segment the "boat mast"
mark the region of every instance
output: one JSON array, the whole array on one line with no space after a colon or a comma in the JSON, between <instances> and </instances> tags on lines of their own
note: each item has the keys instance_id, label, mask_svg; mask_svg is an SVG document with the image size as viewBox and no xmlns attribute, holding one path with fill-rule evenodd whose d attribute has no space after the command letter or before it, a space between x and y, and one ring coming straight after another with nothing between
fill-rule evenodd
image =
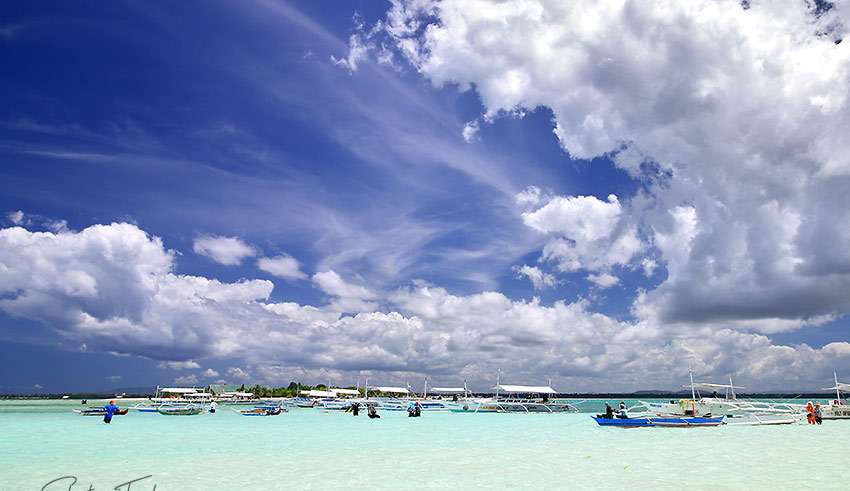
<instances>
[{"instance_id":1,"label":"boat mast","mask_svg":"<svg viewBox=\"0 0 850 491\"><path fill-rule=\"evenodd\" d=\"M732 378L732 376L730 373L729 378L731 395L732 397L731 398L732 400L736 400L736 395L734 389L735 389Z\"/></svg>"},{"instance_id":2,"label":"boat mast","mask_svg":"<svg viewBox=\"0 0 850 491\"><path fill-rule=\"evenodd\" d=\"M839 383L837 379L837 373L834 369L834 378L836 393L837 398L839 406L841 403L841 397L839 387Z\"/></svg>"},{"instance_id":3,"label":"boat mast","mask_svg":"<svg viewBox=\"0 0 850 491\"><path fill-rule=\"evenodd\" d=\"M499 368L497 371L497 379L495 397L498 401L499 392L500 378L501 373L501 369Z\"/></svg>"},{"instance_id":4,"label":"boat mast","mask_svg":"<svg viewBox=\"0 0 850 491\"><path fill-rule=\"evenodd\" d=\"M467 398L469 397L469 392L467 386L467 381L468 380L464 379L464 397Z\"/></svg>"},{"instance_id":5,"label":"boat mast","mask_svg":"<svg viewBox=\"0 0 850 491\"><path fill-rule=\"evenodd\" d=\"M368 377L365 378L364 391L364 399L367 400L368 400Z\"/></svg>"},{"instance_id":6,"label":"boat mast","mask_svg":"<svg viewBox=\"0 0 850 491\"><path fill-rule=\"evenodd\" d=\"M428 377L426 376L424 380L424 386L423 399L427 399L427 392L428 384L427 386L428 381Z\"/></svg>"},{"instance_id":7,"label":"boat mast","mask_svg":"<svg viewBox=\"0 0 850 491\"><path fill-rule=\"evenodd\" d=\"M696 402L696 397L695 386L694 382L692 369L689 366L689 374L692 392L692 400Z\"/></svg>"}]
</instances>

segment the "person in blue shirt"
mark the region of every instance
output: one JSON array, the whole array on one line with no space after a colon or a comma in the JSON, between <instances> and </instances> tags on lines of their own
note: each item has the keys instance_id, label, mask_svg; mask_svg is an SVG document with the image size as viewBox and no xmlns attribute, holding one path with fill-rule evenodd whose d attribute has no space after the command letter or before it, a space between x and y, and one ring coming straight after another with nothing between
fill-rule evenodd
<instances>
[{"instance_id":1,"label":"person in blue shirt","mask_svg":"<svg viewBox=\"0 0 850 491\"><path fill-rule=\"evenodd\" d=\"M103 422L109 424L111 422L113 415L119 411L119 407L114 404L114 400L110 400L108 404L104 406L105 413Z\"/></svg>"}]
</instances>

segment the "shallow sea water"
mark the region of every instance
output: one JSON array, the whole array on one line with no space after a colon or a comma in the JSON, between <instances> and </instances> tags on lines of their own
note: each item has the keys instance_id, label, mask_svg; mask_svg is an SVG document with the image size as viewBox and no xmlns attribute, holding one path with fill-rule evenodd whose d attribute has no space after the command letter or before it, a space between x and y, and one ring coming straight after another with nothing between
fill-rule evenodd
<instances>
[{"instance_id":1,"label":"shallow sea water","mask_svg":"<svg viewBox=\"0 0 850 491\"><path fill-rule=\"evenodd\" d=\"M116 417L109 426L96 417L83 417L71 412L80 402L0 401L0 490L41 490L48 481L63 476L76 476L76 486L67 478L43 489L54 490L107 490L138 477L153 476L130 485L129 490L160 490L323 489L344 487L362 490L399 489L683 489L850 489L847 471L847 451L850 447L850 421L826 421L822 426L728 427L687 429L663 428L616 429L598 427L587 413L539 415L426 413L420 418L408 418L402 413L385 412L380 420L308 409L295 409L276 417L243 417L222 406L218 413L187 417L137 413Z\"/></svg>"}]
</instances>

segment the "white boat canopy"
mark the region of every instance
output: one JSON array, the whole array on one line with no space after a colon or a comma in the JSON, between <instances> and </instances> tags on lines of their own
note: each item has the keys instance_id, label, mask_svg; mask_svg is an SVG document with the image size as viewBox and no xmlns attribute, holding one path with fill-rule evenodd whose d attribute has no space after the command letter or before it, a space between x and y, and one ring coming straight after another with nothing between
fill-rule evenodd
<instances>
[{"instance_id":1,"label":"white boat canopy","mask_svg":"<svg viewBox=\"0 0 850 491\"><path fill-rule=\"evenodd\" d=\"M840 382L835 386L827 388L823 388L822 390L839 390L847 392L850 392L850 383L842 383Z\"/></svg>"},{"instance_id":2,"label":"white boat canopy","mask_svg":"<svg viewBox=\"0 0 850 491\"><path fill-rule=\"evenodd\" d=\"M336 393L332 391L310 390L303 390L299 393L302 395L305 395L309 397L316 397L331 398L336 397Z\"/></svg>"},{"instance_id":3,"label":"white boat canopy","mask_svg":"<svg viewBox=\"0 0 850 491\"><path fill-rule=\"evenodd\" d=\"M370 387L370 391L371 390L387 393L409 394L409 390L407 388L397 387Z\"/></svg>"},{"instance_id":4,"label":"white boat canopy","mask_svg":"<svg viewBox=\"0 0 850 491\"><path fill-rule=\"evenodd\" d=\"M253 393L247 392L225 392L220 395L223 397L253 397L254 395Z\"/></svg>"},{"instance_id":5,"label":"white boat canopy","mask_svg":"<svg viewBox=\"0 0 850 491\"><path fill-rule=\"evenodd\" d=\"M549 386L534 386L512 385L500 384L493 388L508 393L523 393L546 394L557 394L556 390Z\"/></svg>"},{"instance_id":6,"label":"white boat canopy","mask_svg":"<svg viewBox=\"0 0 850 491\"><path fill-rule=\"evenodd\" d=\"M199 391L195 388L159 388L158 391L165 393L173 393L184 394L195 393Z\"/></svg>"},{"instance_id":7,"label":"white boat canopy","mask_svg":"<svg viewBox=\"0 0 850 491\"><path fill-rule=\"evenodd\" d=\"M358 390L350 389L337 388L333 388L329 391L339 394L348 395L360 395L360 392Z\"/></svg>"},{"instance_id":8,"label":"white boat canopy","mask_svg":"<svg viewBox=\"0 0 850 491\"><path fill-rule=\"evenodd\" d=\"M430 393L431 392L440 393L464 393L467 391L463 388L454 388L438 387L429 388Z\"/></svg>"},{"instance_id":9,"label":"white boat canopy","mask_svg":"<svg viewBox=\"0 0 850 491\"><path fill-rule=\"evenodd\" d=\"M719 384L698 382L693 385L695 388L714 389L744 389L744 387L731 385L732 384ZM681 387L687 388L691 388L691 385L684 385Z\"/></svg>"}]
</instances>

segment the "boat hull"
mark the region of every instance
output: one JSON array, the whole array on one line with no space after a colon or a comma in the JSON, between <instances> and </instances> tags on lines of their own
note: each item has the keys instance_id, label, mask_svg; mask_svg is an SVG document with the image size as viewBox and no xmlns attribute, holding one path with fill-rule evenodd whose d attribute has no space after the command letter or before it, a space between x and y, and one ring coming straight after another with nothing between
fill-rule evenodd
<instances>
[{"instance_id":1,"label":"boat hull","mask_svg":"<svg viewBox=\"0 0 850 491\"><path fill-rule=\"evenodd\" d=\"M596 416L592 416L599 426L604 426L626 428L649 427L654 426L648 418L605 418Z\"/></svg>"},{"instance_id":2,"label":"boat hull","mask_svg":"<svg viewBox=\"0 0 850 491\"><path fill-rule=\"evenodd\" d=\"M158 413L163 415L178 416L182 416L197 415L203 413L205 408L199 407L195 408L162 408L158 409Z\"/></svg>"},{"instance_id":3,"label":"boat hull","mask_svg":"<svg viewBox=\"0 0 850 491\"><path fill-rule=\"evenodd\" d=\"M280 408L269 409L267 408L256 408L248 410L233 410L243 416L258 416L262 417L269 416L273 416L281 414L284 411Z\"/></svg>"},{"instance_id":4,"label":"boat hull","mask_svg":"<svg viewBox=\"0 0 850 491\"><path fill-rule=\"evenodd\" d=\"M75 410L73 411L83 416L104 416L106 413L105 409L101 408L87 408L89 409ZM117 411L112 414L114 415L125 415L128 413L128 409L124 408Z\"/></svg>"},{"instance_id":5,"label":"boat hull","mask_svg":"<svg viewBox=\"0 0 850 491\"><path fill-rule=\"evenodd\" d=\"M656 417L634 418L606 418L594 415L593 419L601 426L605 426L626 428L647 427L677 427L681 428L700 427L712 427L722 425L725 419L724 417L713 418L691 417Z\"/></svg>"},{"instance_id":6,"label":"boat hull","mask_svg":"<svg viewBox=\"0 0 850 491\"><path fill-rule=\"evenodd\" d=\"M656 418L648 418L652 425L658 427L711 427L718 426L724 423L725 417L712 418L696 417L660 417Z\"/></svg>"},{"instance_id":7,"label":"boat hull","mask_svg":"<svg viewBox=\"0 0 850 491\"><path fill-rule=\"evenodd\" d=\"M823 414L823 420L850 420L850 405L846 404L833 404L827 405Z\"/></svg>"}]
</instances>

